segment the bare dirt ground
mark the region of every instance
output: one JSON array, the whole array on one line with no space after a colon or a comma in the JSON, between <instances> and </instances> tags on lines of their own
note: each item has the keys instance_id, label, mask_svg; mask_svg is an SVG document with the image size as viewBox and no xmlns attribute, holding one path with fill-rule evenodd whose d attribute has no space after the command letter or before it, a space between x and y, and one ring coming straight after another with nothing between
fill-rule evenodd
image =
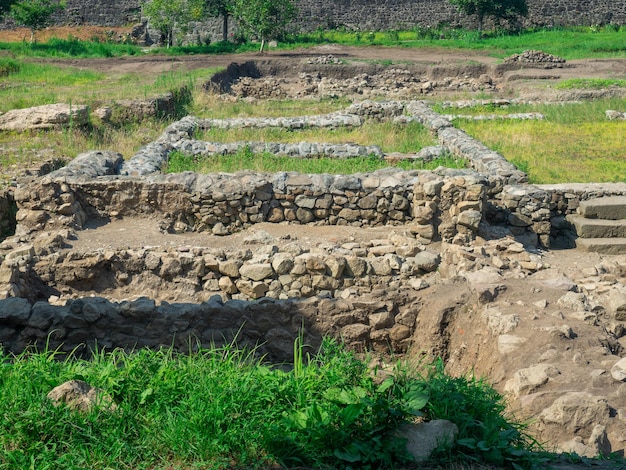
<instances>
[{"instance_id":1,"label":"bare dirt ground","mask_svg":"<svg viewBox=\"0 0 626 470\"><path fill-rule=\"evenodd\" d=\"M391 59L395 64L410 64L451 67L455 66L462 67L473 64L496 65L502 61L479 51L430 49L394 48L375 46L365 46L321 45L309 48L290 51L279 51L271 50L261 55L256 53L179 56L175 57L158 55L133 56L105 59L67 59L53 60L54 63L95 70L112 74L139 73L147 77L158 75L170 71L191 70L214 67L225 67L233 62L245 62L250 60L269 59L281 61L288 65L298 65L305 59L318 57L322 55L332 55L337 58L353 61L387 61ZM529 88L537 88L546 90L547 86L560 80L572 78L623 78L626 74L626 59L585 59L567 62L562 68L547 68L542 65L536 67L528 66L521 70L505 71L502 78L507 84L505 92L512 94L523 92Z\"/></svg>"}]
</instances>

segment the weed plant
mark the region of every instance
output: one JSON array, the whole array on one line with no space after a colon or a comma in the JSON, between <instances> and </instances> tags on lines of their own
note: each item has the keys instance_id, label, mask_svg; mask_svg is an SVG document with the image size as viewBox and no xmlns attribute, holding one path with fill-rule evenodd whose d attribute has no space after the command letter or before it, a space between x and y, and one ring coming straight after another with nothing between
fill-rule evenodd
<instances>
[{"instance_id":1,"label":"weed plant","mask_svg":"<svg viewBox=\"0 0 626 470\"><path fill-rule=\"evenodd\" d=\"M448 418L459 426L461 439L455 447L465 450L460 455L482 462L529 463L533 442L520 433L512 433L520 427L504 418L501 397L482 381L448 378L439 366L425 377L401 364L384 381L374 380L365 363L332 339L325 339L317 355L305 357L299 338L296 342L293 367L276 367L261 360L251 350L239 349L234 343L182 355L168 349L155 351L144 349L130 353L94 351L90 361L49 351L27 351L16 357L0 356L0 469L44 468L89 469L118 468L138 469L179 468L265 468L275 465L321 468L387 468L408 462L403 440L392 433L400 424L418 419ZM55 407L45 396L53 387L72 379L84 380L109 394L118 407L112 411L96 404L87 412L75 412L64 406ZM449 448L440 450L447 460L458 460ZM501 454L485 451L486 446L497 447ZM489 440L492 433L498 436L495 442Z\"/></svg>"}]
</instances>

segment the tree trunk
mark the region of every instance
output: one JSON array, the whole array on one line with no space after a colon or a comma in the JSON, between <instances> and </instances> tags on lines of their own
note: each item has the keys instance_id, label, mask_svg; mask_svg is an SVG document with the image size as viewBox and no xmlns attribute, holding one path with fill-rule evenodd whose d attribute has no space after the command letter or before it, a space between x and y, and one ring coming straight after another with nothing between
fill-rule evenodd
<instances>
[{"instance_id":1,"label":"tree trunk","mask_svg":"<svg viewBox=\"0 0 626 470\"><path fill-rule=\"evenodd\" d=\"M221 39L225 42L228 41L228 14L226 13L224 13L223 18L223 25L222 23L223 29L223 39Z\"/></svg>"},{"instance_id":2,"label":"tree trunk","mask_svg":"<svg viewBox=\"0 0 626 470\"><path fill-rule=\"evenodd\" d=\"M483 36L482 35L482 33L483 25L484 15L480 14L478 16L478 29L479 37Z\"/></svg>"},{"instance_id":3,"label":"tree trunk","mask_svg":"<svg viewBox=\"0 0 626 470\"><path fill-rule=\"evenodd\" d=\"M30 39L30 44L32 45L35 41L35 31L36 30L32 29L30 31L31 34Z\"/></svg>"},{"instance_id":4,"label":"tree trunk","mask_svg":"<svg viewBox=\"0 0 626 470\"><path fill-rule=\"evenodd\" d=\"M261 44L259 53L263 55L265 43L265 38L263 35L261 38Z\"/></svg>"}]
</instances>

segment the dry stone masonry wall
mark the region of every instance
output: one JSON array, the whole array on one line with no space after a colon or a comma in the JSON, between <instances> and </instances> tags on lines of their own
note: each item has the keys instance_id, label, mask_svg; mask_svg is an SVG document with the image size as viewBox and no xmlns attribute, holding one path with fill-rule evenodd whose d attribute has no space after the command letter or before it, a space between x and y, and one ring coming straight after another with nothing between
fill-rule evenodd
<instances>
[{"instance_id":1,"label":"dry stone masonry wall","mask_svg":"<svg viewBox=\"0 0 626 470\"><path fill-rule=\"evenodd\" d=\"M465 238L470 227L475 234L481 222L500 226L531 245L549 246L560 238L569 237L564 217L575 210L578 201L598 196L626 194L625 184L551 187L526 185L527 176L497 153L453 126L451 122L420 101L396 102L363 101L337 113L296 118L207 120L188 116L168 126L158 139L139 150L134 157L126 161L116 152L95 151L82 154L65 167L22 187L15 196L21 210L18 215L19 233L66 227L79 229L91 218L152 214L161 217L164 230L180 233L186 231L209 231L224 236L260 222L288 222L301 224L369 226L414 224L415 233L425 240ZM242 142L231 144L212 143L193 139L196 131L239 126L288 128L360 126L365 119L391 119L399 123L417 120L439 137L440 147L421 151L428 155L447 152L467 161L470 168L465 170L403 171L391 168L368 174L342 175L307 175L296 173L261 174L249 172L201 175L189 173L163 175L162 171L173 149L192 156L230 153L245 146L299 158L316 157L322 155L344 158L371 155L379 157L404 158L397 155L385 156L379 148L342 144L298 143L292 145Z\"/></svg>"},{"instance_id":2,"label":"dry stone masonry wall","mask_svg":"<svg viewBox=\"0 0 626 470\"><path fill-rule=\"evenodd\" d=\"M449 24L455 26L460 24L473 25L472 20L460 15L447 0L348 0L328 1L298 0L299 14L297 23L303 30L313 31L319 28L339 28L343 27L359 31L409 29L416 27L435 27L440 24ZM524 23L529 26L592 25L612 23L623 25L626 21L626 0L528 0L529 14ZM58 24L91 24L107 26L124 26L142 21L141 9L139 0L117 0L102 2L90 0L67 0L65 10L55 17ZM211 32L210 38L221 39L221 20L217 19L196 29L196 35L205 36L207 30Z\"/></svg>"},{"instance_id":3,"label":"dry stone masonry wall","mask_svg":"<svg viewBox=\"0 0 626 470\"><path fill-rule=\"evenodd\" d=\"M567 244L572 233L564 217L575 210L580 201L601 195L626 194L626 184L539 186L526 185L526 176L498 154L458 129L423 102L362 102L330 115L280 119L208 120L186 117L168 126L160 137L126 161L115 151L92 151L81 155L64 167L45 176L22 181L13 194L18 207L16 236L0 244L0 277L3 287L1 297L21 297L35 301L83 292L107 292L140 290L157 299L167 295L159 287L177 283L177 294L170 300L208 302L215 296L232 301L326 298L338 301L389 290L420 290L428 287L436 269L450 270L427 245L438 240L457 246L468 246L477 235L489 240L511 235L528 246ZM457 170L440 168L434 171L403 171L393 168L365 174L343 175L311 175L283 172L268 174L245 172L230 174L161 173L173 149L192 153L211 144L192 139L198 129L244 126L288 128L358 126L366 119L393 120L400 123L418 120L439 137L441 148L466 160L470 168ZM261 222L353 226L390 226L390 233L383 239L360 243L343 243L310 249L296 244L277 244L270 238L253 239L254 251L195 248L164 250L149 247L139 250L80 252L63 249L73 230L82 230L89 221L118 219L130 216L152 217L164 232L179 233L194 231L226 236ZM11 344L23 344L29 335L41 339L52 323L31 320L32 313L21 315L18 323L5 331ZM361 345L411 335L411 329L390 336L395 323L385 319L384 335L377 328L354 326L341 335L358 337ZM539 269L536 261L524 260L524 269ZM27 246L18 240L30 240L36 234L35 241ZM67 342L69 337L58 332L60 342ZM487 289L487 296L498 294Z\"/></svg>"}]
</instances>

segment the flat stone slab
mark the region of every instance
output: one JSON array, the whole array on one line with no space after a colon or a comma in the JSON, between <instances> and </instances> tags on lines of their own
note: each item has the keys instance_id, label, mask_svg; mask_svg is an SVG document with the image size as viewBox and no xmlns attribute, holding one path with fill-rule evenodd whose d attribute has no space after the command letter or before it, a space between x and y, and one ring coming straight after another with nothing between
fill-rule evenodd
<instances>
[{"instance_id":1,"label":"flat stone slab","mask_svg":"<svg viewBox=\"0 0 626 470\"><path fill-rule=\"evenodd\" d=\"M626 196L613 196L607 197L593 199L581 202L579 208L579 214L586 218L599 219L607 219L611 220L626 219Z\"/></svg>"},{"instance_id":2,"label":"flat stone slab","mask_svg":"<svg viewBox=\"0 0 626 470\"><path fill-rule=\"evenodd\" d=\"M621 255L626 254L626 238L578 238L576 241L576 247L582 251L593 252L612 255Z\"/></svg>"},{"instance_id":3,"label":"flat stone slab","mask_svg":"<svg viewBox=\"0 0 626 470\"><path fill-rule=\"evenodd\" d=\"M0 117L0 130L5 130L24 131L30 129L47 129L69 125L82 126L86 124L88 120L88 107L84 105L73 105L58 103L8 111Z\"/></svg>"},{"instance_id":4,"label":"flat stone slab","mask_svg":"<svg viewBox=\"0 0 626 470\"><path fill-rule=\"evenodd\" d=\"M575 226L578 236L582 238L626 238L626 219L618 220L596 219L572 215L567 217L568 221L572 223Z\"/></svg>"}]
</instances>

